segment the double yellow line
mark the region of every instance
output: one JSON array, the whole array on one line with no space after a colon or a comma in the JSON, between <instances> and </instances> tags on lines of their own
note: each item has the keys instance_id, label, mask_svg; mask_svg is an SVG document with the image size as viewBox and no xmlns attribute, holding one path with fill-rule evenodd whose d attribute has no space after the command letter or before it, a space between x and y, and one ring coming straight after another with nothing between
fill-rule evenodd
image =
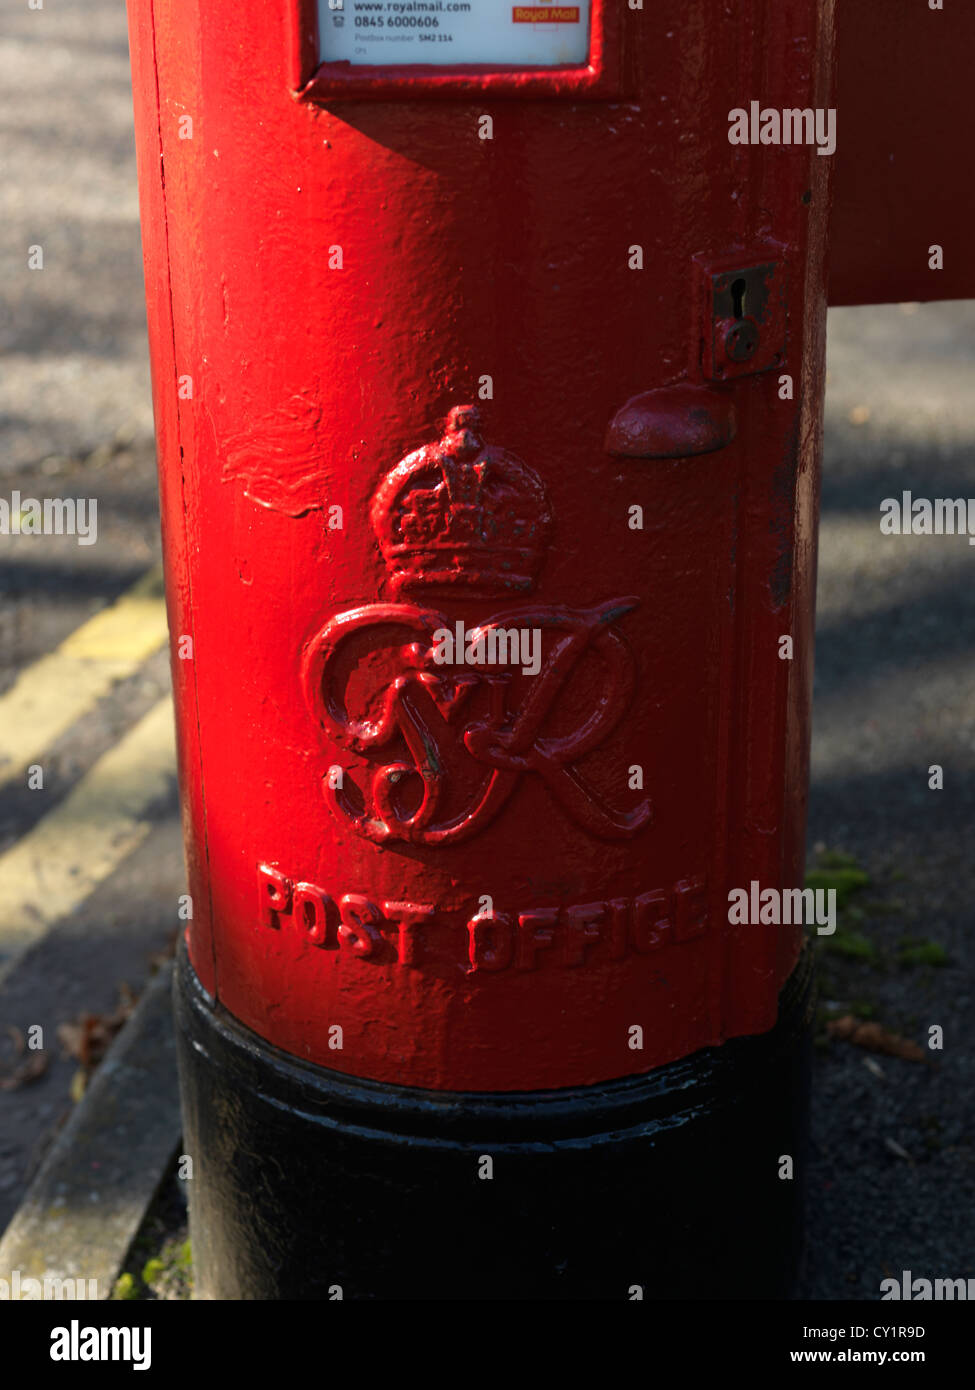
<instances>
[{"instance_id":1,"label":"double yellow line","mask_svg":"<svg viewBox=\"0 0 975 1390\"><path fill-rule=\"evenodd\" d=\"M153 706L125 735L94 764L68 795L0 858L0 979L18 956L57 921L71 913L149 835L148 808L166 793L175 770L173 703L169 695ZM60 646L25 670L0 700L0 791L25 778L30 765L43 765L44 754L53 742L166 642L168 628L159 568L146 573L131 589L68 636Z\"/></svg>"}]
</instances>

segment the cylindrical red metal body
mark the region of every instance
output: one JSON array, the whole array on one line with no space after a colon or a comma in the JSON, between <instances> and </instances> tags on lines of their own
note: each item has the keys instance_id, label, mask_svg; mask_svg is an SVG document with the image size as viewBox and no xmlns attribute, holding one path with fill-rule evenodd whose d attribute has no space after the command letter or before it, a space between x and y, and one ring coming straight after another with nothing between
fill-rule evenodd
<instances>
[{"instance_id":1,"label":"cylindrical red metal body","mask_svg":"<svg viewBox=\"0 0 975 1390\"><path fill-rule=\"evenodd\" d=\"M167 576L191 890L190 963L204 989L232 1019L285 1054L347 1077L453 1094L577 1089L644 1074L732 1038L769 1031L800 950L801 928L728 925L728 891L802 883L825 301L824 249L829 161L809 145L741 146L728 142L732 107L828 108L832 7L821 0L658 0L642 9L595 5L589 66L577 73L325 69L315 81L314 12L298 0L247 8L224 0L129 0ZM519 633L518 659L491 644Z\"/></svg>"}]
</instances>

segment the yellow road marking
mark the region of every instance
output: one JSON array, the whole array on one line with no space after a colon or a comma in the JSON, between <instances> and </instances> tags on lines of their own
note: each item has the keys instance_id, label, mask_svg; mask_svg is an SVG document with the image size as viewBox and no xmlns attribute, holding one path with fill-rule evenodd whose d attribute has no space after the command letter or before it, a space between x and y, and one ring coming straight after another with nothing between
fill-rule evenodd
<instances>
[{"instance_id":1,"label":"yellow road marking","mask_svg":"<svg viewBox=\"0 0 975 1390\"><path fill-rule=\"evenodd\" d=\"M101 610L67 637L58 648L28 667L0 699L0 788L22 777L30 765L37 763L50 744L103 697L115 681L131 676L146 658L167 641L167 623L160 567L150 570L111 606Z\"/></svg>"},{"instance_id":2,"label":"yellow road marking","mask_svg":"<svg viewBox=\"0 0 975 1390\"><path fill-rule=\"evenodd\" d=\"M156 705L94 764L68 795L0 858L0 951L9 958L0 969L0 979L10 969L12 959L57 921L71 913L148 836L151 826L144 818L149 806L168 791L175 773L175 746L172 698L167 696Z\"/></svg>"}]
</instances>

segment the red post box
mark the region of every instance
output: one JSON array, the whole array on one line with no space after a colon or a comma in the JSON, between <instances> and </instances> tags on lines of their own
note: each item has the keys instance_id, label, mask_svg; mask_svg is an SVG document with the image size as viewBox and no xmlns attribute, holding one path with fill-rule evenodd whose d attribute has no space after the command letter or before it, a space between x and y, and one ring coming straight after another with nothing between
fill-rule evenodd
<instances>
[{"instance_id":1,"label":"red post box","mask_svg":"<svg viewBox=\"0 0 975 1390\"><path fill-rule=\"evenodd\" d=\"M197 1163L190 1204L198 1289L206 1297L736 1297L788 1291L798 1242L809 979L800 924L729 921L730 892L802 885L830 163L812 143L747 144L729 138L736 109L830 109L831 6L818 0L571 5L280 0L251 10L225 0L128 0L180 763L193 908L178 984L186 1142Z\"/></svg>"}]
</instances>

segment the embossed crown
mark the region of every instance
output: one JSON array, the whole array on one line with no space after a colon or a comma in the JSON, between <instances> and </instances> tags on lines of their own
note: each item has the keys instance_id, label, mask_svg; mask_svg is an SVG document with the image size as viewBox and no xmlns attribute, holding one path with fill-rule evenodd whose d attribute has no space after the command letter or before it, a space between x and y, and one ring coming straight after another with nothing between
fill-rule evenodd
<instances>
[{"instance_id":1,"label":"embossed crown","mask_svg":"<svg viewBox=\"0 0 975 1390\"><path fill-rule=\"evenodd\" d=\"M539 476L515 456L482 442L478 410L471 405L451 409L442 438L409 454L383 479L372 500L371 517L395 592L420 590L481 595L531 590L543 558L551 522L547 497Z\"/></svg>"}]
</instances>

